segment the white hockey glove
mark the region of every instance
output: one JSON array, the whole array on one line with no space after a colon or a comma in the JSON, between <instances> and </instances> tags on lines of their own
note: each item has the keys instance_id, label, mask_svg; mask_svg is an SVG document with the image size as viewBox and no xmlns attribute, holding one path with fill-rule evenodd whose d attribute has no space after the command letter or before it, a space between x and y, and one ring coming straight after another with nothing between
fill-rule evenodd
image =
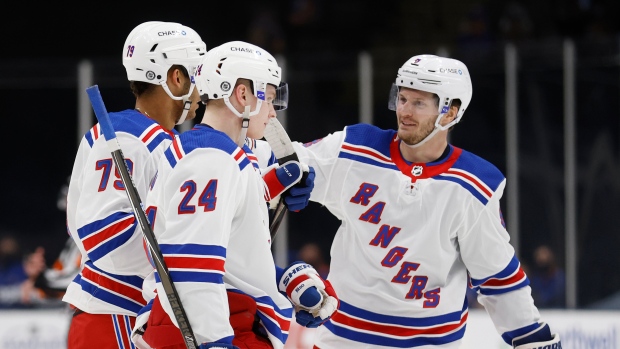
<instances>
[{"instance_id":1,"label":"white hockey glove","mask_svg":"<svg viewBox=\"0 0 620 349\"><path fill-rule=\"evenodd\" d=\"M280 291L286 295L295 307L296 312L296 320L300 325L311 328L318 327L330 318L339 306L339 301L335 292L330 282L321 278L313 267L308 264L301 262L294 262L286 270L279 270L278 281L279 279L278 287Z\"/></svg>"},{"instance_id":2,"label":"white hockey glove","mask_svg":"<svg viewBox=\"0 0 620 349\"><path fill-rule=\"evenodd\" d=\"M545 323L540 323L540 326L534 330L521 336L514 338L512 344L514 349L538 349L542 348L547 349L562 349L560 338L558 334L553 334L552 336L549 326Z\"/></svg>"}]
</instances>

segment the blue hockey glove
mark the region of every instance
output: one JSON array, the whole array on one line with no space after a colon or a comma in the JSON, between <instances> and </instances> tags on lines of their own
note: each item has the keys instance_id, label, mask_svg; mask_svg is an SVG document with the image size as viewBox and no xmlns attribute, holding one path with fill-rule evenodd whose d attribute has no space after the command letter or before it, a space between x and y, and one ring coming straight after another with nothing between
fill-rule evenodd
<instances>
[{"instance_id":1,"label":"blue hockey glove","mask_svg":"<svg viewBox=\"0 0 620 349\"><path fill-rule=\"evenodd\" d=\"M329 319L339 306L339 301L335 292L329 281L323 280L312 266L303 262L293 262L286 270L278 268L277 272L278 284L278 288L292 303L297 311L296 316L296 320L300 325L312 328L317 327Z\"/></svg>"},{"instance_id":2,"label":"blue hockey glove","mask_svg":"<svg viewBox=\"0 0 620 349\"><path fill-rule=\"evenodd\" d=\"M514 338L512 342L513 349L536 349L540 348L557 349L562 349L559 334L553 334L552 336L549 326L545 323L540 323L538 327L534 330L521 336Z\"/></svg>"},{"instance_id":3,"label":"blue hockey glove","mask_svg":"<svg viewBox=\"0 0 620 349\"><path fill-rule=\"evenodd\" d=\"M301 180L304 173L302 164L296 161L289 161L281 165L273 167L267 170L267 172L263 174L263 179L266 185L266 189L265 198L267 202L279 196L288 189L295 185Z\"/></svg>"},{"instance_id":4,"label":"blue hockey glove","mask_svg":"<svg viewBox=\"0 0 620 349\"><path fill-rule=\"evenodd\" d=\"M283 195L285 204L290 211L296 212L301 210L308 205L311 193L314 187L315 171L313 167L307 166L308 170L304 172L304 174L300 182L296 184L292 187Z\"/></svg>"}]
</instances>

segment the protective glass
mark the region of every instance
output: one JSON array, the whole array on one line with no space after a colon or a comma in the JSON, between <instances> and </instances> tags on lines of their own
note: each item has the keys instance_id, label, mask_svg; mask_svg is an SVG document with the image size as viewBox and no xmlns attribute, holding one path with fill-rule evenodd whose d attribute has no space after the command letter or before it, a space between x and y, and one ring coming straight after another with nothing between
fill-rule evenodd
<instances>
[{"instance_id":1,"label":"protective glass","mask_svg":"<svg viewBox=\"0 0 620 349\"><path fill-rule=\"evenodd\" d=\"M396 104L398 96L399 89L397 85L393 83L392 84L389 95L388 104L388 109L394 111L396 111Z\"/></svg>"},{"instance_id":2,"label":"protective glass","mask_svg":"<svg viewBox=\"0 0 620 349\"><path fill-rule=\"evenodd\" d=\"M280 82L279 86L276 89L276 95L272 103L276 111L283 110L287 109L288 105L288 99L289 95L288 90L288 84L284 82Z\"/></svg>"}]
</instances>

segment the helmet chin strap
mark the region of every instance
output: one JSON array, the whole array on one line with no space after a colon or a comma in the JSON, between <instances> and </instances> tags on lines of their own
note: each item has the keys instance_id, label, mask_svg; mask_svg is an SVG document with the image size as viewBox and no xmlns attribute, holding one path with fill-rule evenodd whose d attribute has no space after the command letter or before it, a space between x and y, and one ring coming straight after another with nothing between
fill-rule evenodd
<instances>
[{"instance_id":1,"label":"helmet chin strap","mask_svg":"<svg viewBox=\"0 0 620 349\"><path fill-rule=\"evenodd\" d=\"M180 97L174 96L170 90L166 82L163 82L161 85L169 97L174 100L183 100L183 111L180 118L176 123L176 125L180 125L185 121L189 111L191 107L192 102L190 101L190 97L196 85L193 83L190 84L190 88L188 93Z\"/></svg>"},{"instance_id":2,"label":"helmet chin strap","mask_svg":"<svg viewBox=\"0 0 620 349\"><path fill-rule=\"evenodd\" d=\"M402 142L404 145L410 148L417 148L423 145L440 131L445 130L452 126L452 125L456 123L454 121L444 126L441 126L440 123L441 119L447 114L443 113L438 115L435 123L435 127L434 130L421 141L415 144L411 145L404 142Z\"/></svg>"},{"instance_id":3,"label":"helmet chin strap","mask_svg":"<svg viewBox=\"0 0 620 349\"><path fill-rule=\"evenodd\" d=\"M242 126L240 134L237 143L239 147L243 147L245 143L247 132L248 126L249 128L250 112L250 106L246 104L243 114L241 115L242 121Z\"/></svg>"},{"instance_id":4,"label":"helmet chin strap","mask_svg":"<svg viewBox=\"0 0 620 349\"><path fill-rule=\"evenodd\" d=\"M434 130L421 141L415 144L413 144L411 145L404 142L403 141L404 145L405 145L410 148L417 148L421 146L429 140L436 134L441 130L437 127L435 127Z\"/></svg>"},{"instance_id":5,"label":"helmet chin strap","mask_svg":"<svg viewBox=\"0 0 620 349\"><path fill-rule=\"evenodd\" d=\"M243 114L236 109L230 102L229 98L227 97L223 97L224 101L227 106L233 113L239 117L244 117L245 113L245 110ZM262 103L263 102L259 99L258 98L256 107L254 111L252 112L248 112L249 114L247 115L252 116L256 115L259 113ZM246 108L248 107L250 106L246 106Z\"/></svg>"},{"instance_id":6,"label":"helmet chin strap","mask_svg":"<svg viewBox=\"0 0 620 349\"><path fill-rule=\"evenodd\" d=\"M258 98L256 108L252 113L251 108L248 104L244 108L244 112L240 113L230 102L229 97L223 97L224 101L228 108L236 115L242 119L242 126L240 135L237 143L241 148L245 144L245 140L247 133L247 131L249 124L250 117L258 114L262 105L262 101Z\"/></svg>"}]
</instances>

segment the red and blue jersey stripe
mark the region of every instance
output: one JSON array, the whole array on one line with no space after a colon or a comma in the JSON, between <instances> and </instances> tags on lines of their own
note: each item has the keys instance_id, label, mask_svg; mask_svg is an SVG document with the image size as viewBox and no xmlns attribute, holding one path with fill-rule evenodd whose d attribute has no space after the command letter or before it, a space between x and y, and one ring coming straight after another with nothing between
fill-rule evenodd
<instances>
[{"instance_id":1,"label":"red and blue jersey stripe","mask_svg":"<svg viewBox=\"0 0 620 349\"><path fill-rule=\"evenodd\" d=\"M81 290L102 301L116 306L137 314L146 303L143 298L142 293L142 288L143 278L137 276L117 275L105 272L94 265L92 261L87 261L84 266L83 270L76 277L73 281L81 286Z\"/></svg>"},{"instance_id":2,"label":"red and blue jersey stripe","mask_svg":"<svg viewBox=\"0 0 620 349\"><path fill-rule=\"evenodd\" d=\"M415 318L386 315L368 311L354 306L340 299L340 307L324 326L336 335L353 341L376 345L388 346L396 348L410 348L423 346L440 345L456 341L462 338L465 331L468 314L467 302L465 302L461 310L438 316Z\"/></svg>"},{"instance_id":3,"label":"red and blue jersey stripe","mask_svg":"<svg viewBox=\"0 0 620 349\"><path fill-rule=\"evenodd\" d=\"M175 245L169 244L161 244L160 248L171 277L174 282L202 282L218 284L223 284L223 277L225 273L225 267L226 250L223 246L192 244ZM156 281L160 282L159 274L156 274Z\"/></svg>"},{"instance_id":4,"label":"red and blue jersey stripe","mask_svg":"<svg viewBox=\"0 0 620 349\"><path fill-rule=\"evenodd\" d=\"M516 256L513 256L509 264L503 270L496 274L482 279L478 279L470 278L471 288L485 295L496 295L506 293L529 285L530 283Z\"/></svg>"},{"instance_id":5,"label":"red and blue jersey stripe","mask_svg":"<svg viewBox=\"0 0 620 349\"><path fill-rule=\"evenodd\" d=\"M121 212L116 212L109 216L86 225L78 229L77 232L87 253L90 260L96 261L103 257L128 241L132 236L137 226L133 213Z\"/></svg>"}]
</instances>

